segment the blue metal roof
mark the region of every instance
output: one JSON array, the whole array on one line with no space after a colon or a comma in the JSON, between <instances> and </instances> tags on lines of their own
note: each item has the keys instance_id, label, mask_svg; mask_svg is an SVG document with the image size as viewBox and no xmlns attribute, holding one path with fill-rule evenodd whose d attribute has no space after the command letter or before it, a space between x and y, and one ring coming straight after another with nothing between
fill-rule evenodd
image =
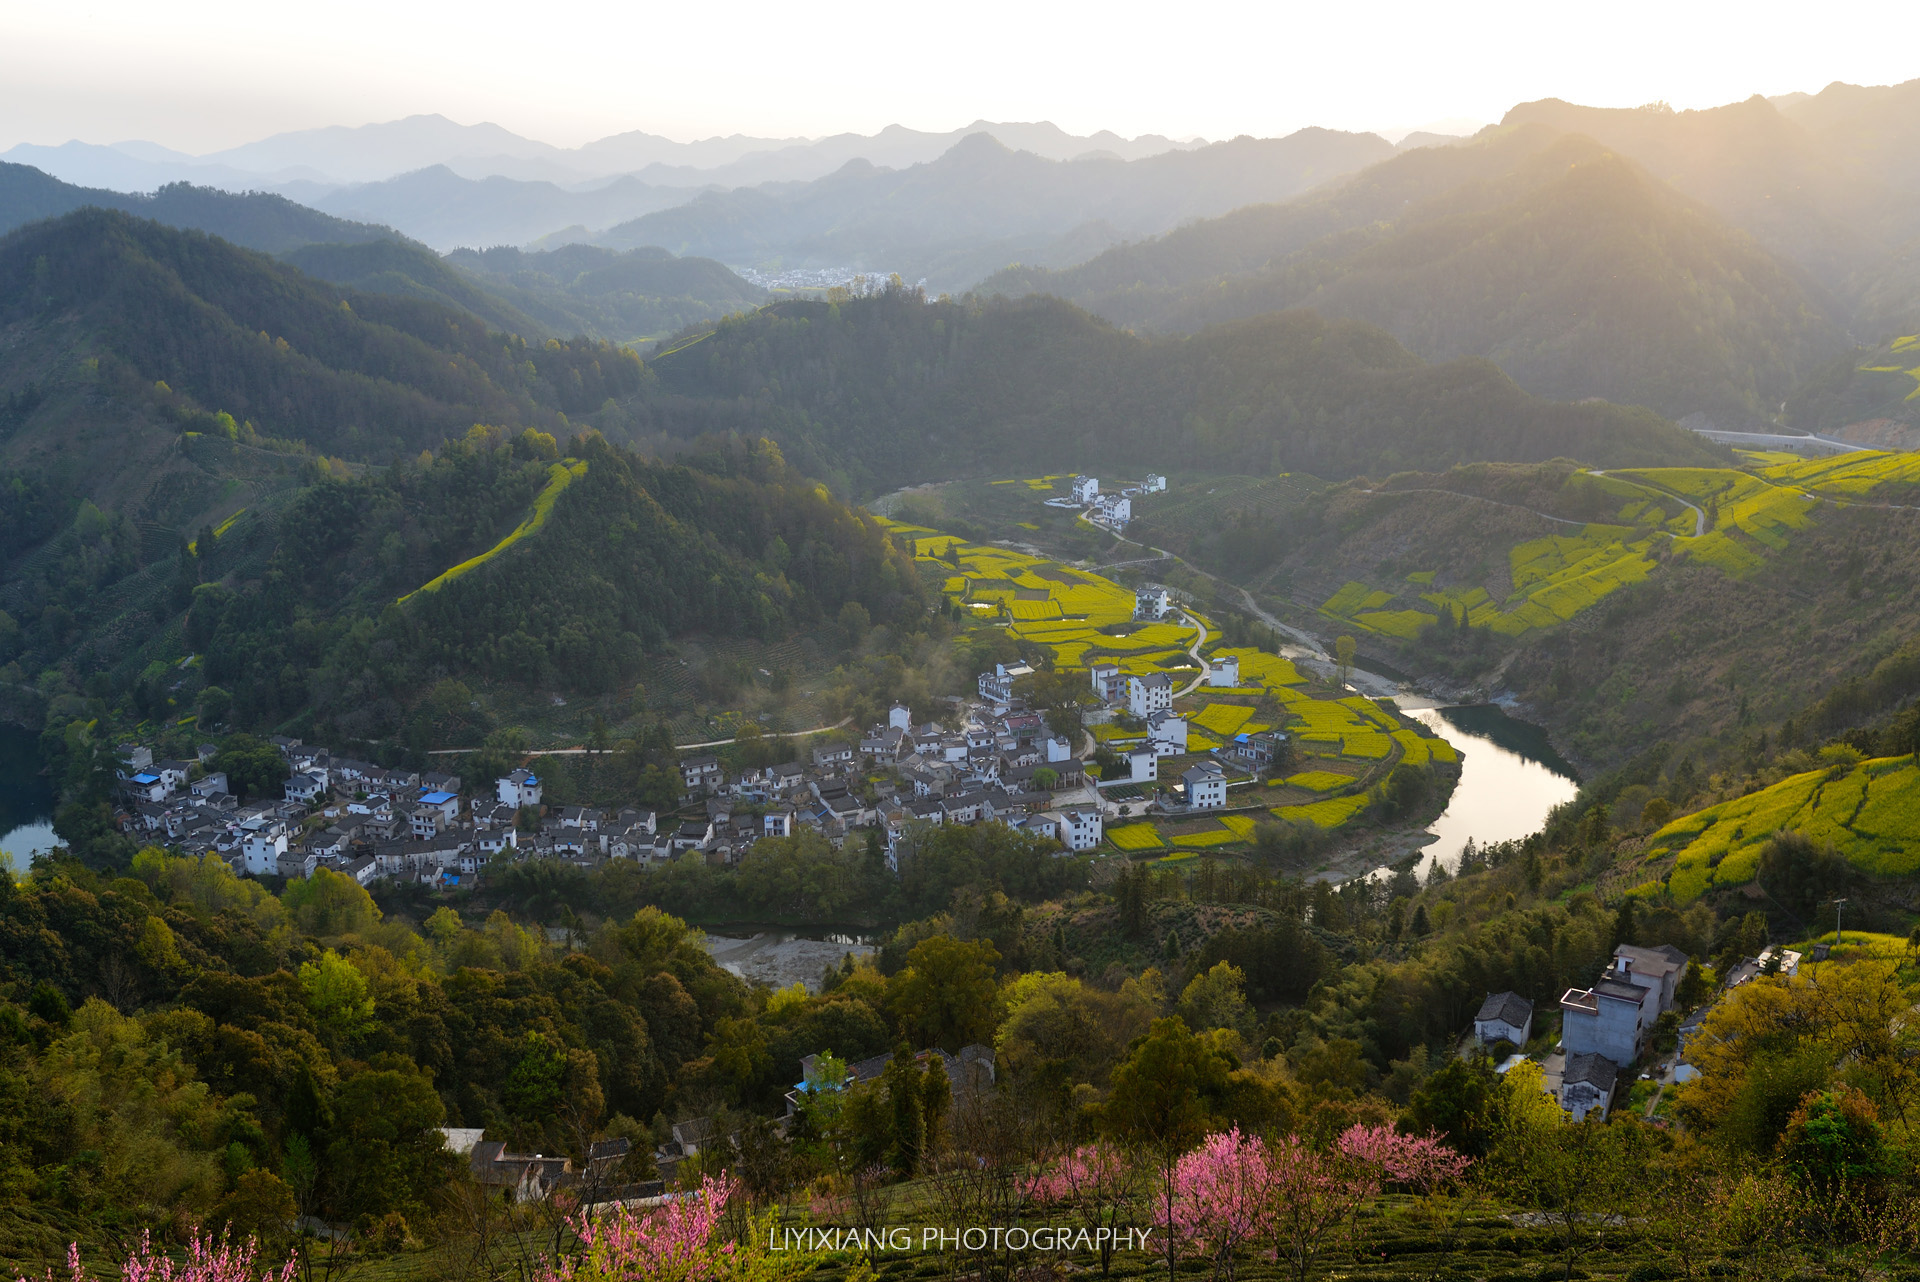
<instances>
[{"instance_id":1,"label":"blue metal roof","mask_svg":"<svg viewBox=\"0 0 1920 1282\"><path fill-rule=\"evenodd\" d=\"M454 794L442 791L435 791L423 795L420 799L422 803L430 805L441 805L454 798Z\"/></svg>"}]
</instances>

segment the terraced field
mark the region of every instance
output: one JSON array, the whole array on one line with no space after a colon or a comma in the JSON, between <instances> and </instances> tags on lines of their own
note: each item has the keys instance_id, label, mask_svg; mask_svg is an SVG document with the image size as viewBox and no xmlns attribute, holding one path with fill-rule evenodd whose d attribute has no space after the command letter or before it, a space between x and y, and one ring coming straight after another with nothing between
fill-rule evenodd
<instances>
[{"instance_id":1,"label":"terraced field","mask_svg":"<svg viewBox=\"0 0 1920 1282\"><path fill-rule=\"evenodd\" d=\"M1662 828L1649 839L1648 863L1656 863L1672 856L1675 862L1663 879L1649 881L1636 889L1644 893L1664 886L1682 903L1691 902L1709 889L1743 884L1754 879L1765 842L1778 830L1800 831L1817 843L1830 842L1858 868L1877 875L1902 876L1920 872L1920 770L1911 756L1868 760L1847 768L1812 771L1790 777L1766 789L1684 817Z\"/></svg>"},{"instance_id":2,"label":"terraced field","mask_svg":"<svg viewBox=\"0 0 1920 1282\"><path fill-rule=\"evenodd\" d=\"M1108 579L1008 548L972 543L928 528L886 521L887 528L912 540L916 561L948 568L942 591L980 622L1004 622L1013 635L1051 648L1057 669L1085 669L1097 663L1114 663L1124 674L1139 675L1193 667L1187 651L1195 639L1194 629L1179 621L1133 624L1134 592Z\"/></svg>"},{"instance_id":3,"label":"terraced field","mask_svg":"<svg viewBox=\"0 0 1920 1282\"><path fill-rule=\"evenodd\" d=\"M1839 500L1872 498L1880 501L1907 500L1920 485L1920 453L1864 452L1812 459L1792 459L1761 467L1762 475L1775 483Z\"/></svg>"},{"instance_id":4,"label":"terraced field","mask_svg":"<svg viewBox=\"0 0 1920 1282\"><path fill-rule=\"evenodd\" d=\"M1733 469L1694 468L1634 469L1586 477L1588 482L1621 503L1616 522L1588 523L1576 533L1558 533L1516 544L1507 554L1511 592L1497 601L1484 585L1456 580L1446 569L1416 571L1390 586L1353 580L1345 583L1318 607L1328 617L1379 635L1413 640L1445 610L1467 625L1514 637L1569 621L1619 589L1648 578L1668 550L1736 577L1751 575L1812 520L1818 503L1801 490L1838 495L1884 494L1906 485L1920 486L1920 455L1849 455L1839 459L1769 462L1759 476ZM1696 507L1705 515L1709 527L1696 537Z\"/></svg>"}]
</instances>

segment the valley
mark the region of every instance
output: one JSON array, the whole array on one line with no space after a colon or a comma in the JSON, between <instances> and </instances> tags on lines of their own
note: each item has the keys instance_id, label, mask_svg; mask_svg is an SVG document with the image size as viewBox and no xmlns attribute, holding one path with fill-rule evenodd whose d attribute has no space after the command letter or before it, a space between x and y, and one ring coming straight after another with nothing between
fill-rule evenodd
<instances>
[{"instance_id":1,"label":"valley","mask_svg":"<svg viewBox=\"0 0 1920 1282\"><path fill-rule=\"evenodd\" d=\"M0 1261L24 1276L217 1282L702 1282L1211 1276L1217 1282L1838 1277L1903 1282L1920 1261L1920 313L1911 173L1917 80L1681 108L1523 101L1472 134L1311 127L1205 138L1007 123L798 136L798 125L678 142L638 129L558 145L437 116L289 132L194 153L147 142L17 146L0 165L0 1199ZM726 107L780 84L786 121L834 94L944 93L937 47L891 62L871 43L802 93L748 60L712 76ZM1068 62L1023 36L972 79L1074 84ZM596 14L626 82L654 91L628 15ZM649 14L645 49L705 22Z\"/></svg>"}]
</instances>

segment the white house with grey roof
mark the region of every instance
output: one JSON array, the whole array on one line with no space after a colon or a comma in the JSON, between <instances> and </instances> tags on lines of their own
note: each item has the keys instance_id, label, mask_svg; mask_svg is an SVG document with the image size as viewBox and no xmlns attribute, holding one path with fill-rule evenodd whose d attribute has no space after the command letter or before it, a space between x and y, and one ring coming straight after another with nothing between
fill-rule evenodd
<instances>
[{"instance_id":1,"label":"white house with grey roof","mask_svg":"<svg viewBox=\"0 0 1920 1282\"><path fill-rule=\"evenodd\" d=\"M1129 710L1136 716L1145 719L1157 712L1170 710L1172 702L1172 680L1166 673L1152 673L1142 676L1129 676L1125 685Z\"/></svg>"},{"instance_id":2,"label":"white house with grey roof","mask_svg":"<svg viewBox=\"0 0 1920 1282\"><path fill-rule=\"evenodd\" d=\"M1474 1026L1476 1039L1487 1045L1503 1040L1523 1048L1529 1040L1533 1015L1532 1002L1516 993L1509 991L1488 995L1475 1017Z\"/></svg>"}]
</instances>

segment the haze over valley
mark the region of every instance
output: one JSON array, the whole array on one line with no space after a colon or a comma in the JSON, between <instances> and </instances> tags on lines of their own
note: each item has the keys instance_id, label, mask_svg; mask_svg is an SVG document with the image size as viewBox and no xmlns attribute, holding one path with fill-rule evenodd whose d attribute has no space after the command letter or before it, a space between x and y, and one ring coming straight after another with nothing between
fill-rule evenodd
<instances>
[{"instance_id":1,"label":"haze over valley","mask_svg":"<svg viewBox=\"0 0 1920 1282\"><path fill-rule=\"evenodd\" d=\"M989 6L955 23L919 12L560 14L257 11L156 16L112 1L85 24L54 12L1 17L0 431L0 1261L20 1275L184 1282L605 1282L1049 1278L1908 1279L1920 1265L1920 200L1920 93L1893 44L1688 9L1502 23L1482 14L1206 11L1161 24Z\"/></svg>"}]
</instances>

